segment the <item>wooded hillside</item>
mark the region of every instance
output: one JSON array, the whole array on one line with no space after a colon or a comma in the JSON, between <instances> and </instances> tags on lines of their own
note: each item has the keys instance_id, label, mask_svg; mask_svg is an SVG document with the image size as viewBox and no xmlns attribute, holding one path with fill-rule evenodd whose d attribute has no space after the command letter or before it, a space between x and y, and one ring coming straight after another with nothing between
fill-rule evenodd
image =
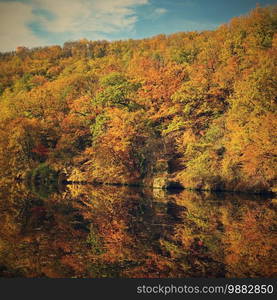
<instances>
[{"instance_id":1,"label":"wooded hillside","mask_svg":"<svg viewBox=\"0 0 277 300\"><path fill-rule=\"evenodd\" d=\"M277 122L276 113L277 91L277 6L265 8L258 7L246 16L235 18L213 31L178 33L170 35L160 35L146 39L109 42L83 40L65 43L63 47L55 46L31 49L20 47L13 53L0 53L0 182L12 178L22 178L30 171L44 166L67 173L70 180L122 183L138 183L165 187L171 180L189 188L254 191L277 191L276 176L277 158L276 135Z\"/></svg>"}]
</instances>

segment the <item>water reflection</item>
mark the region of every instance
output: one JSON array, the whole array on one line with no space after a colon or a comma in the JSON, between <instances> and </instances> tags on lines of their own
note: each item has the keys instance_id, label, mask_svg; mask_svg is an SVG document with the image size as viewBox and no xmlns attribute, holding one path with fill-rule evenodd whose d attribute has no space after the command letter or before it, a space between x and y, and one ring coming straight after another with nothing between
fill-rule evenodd
<instances>
[{"instance_id":1,"label":"water reflection","mask_svg":"<svg viewBox=\"0 0 277 300\"><path fill-rule=\"evenodd\" d=\"M80 278L103 277L256 277L276 277L276 220L276 199L264 198L252 195L222 193L218 195L214 194L185 191L175 194L167 194L161 190L150 191L145 189L109 186L82 186L71 185L60 191L52 190L50 194L44 189L30 190L20 183L4 187L0 191L0 277L72 277Z\"/></svg>"}]
</instances>

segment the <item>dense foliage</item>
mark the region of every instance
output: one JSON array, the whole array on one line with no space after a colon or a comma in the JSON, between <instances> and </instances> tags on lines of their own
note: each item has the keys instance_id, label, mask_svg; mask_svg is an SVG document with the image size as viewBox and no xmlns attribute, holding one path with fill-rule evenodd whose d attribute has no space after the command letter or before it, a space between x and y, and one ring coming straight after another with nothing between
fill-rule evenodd
<instances>
[{"instance_id":1,"label":"dense foliage","mask_svg":"<svg viewBox=\"0 0 277 300\"><path fill-rule=\"evenodd\" d=\"M63 47L55 46L31 49L20 47L14 52L0 54L0 181L27 176L27 172L45 164L56 170L66 172L71 180L151 184L158 173L187 187L209 189L263 191L276 190L276 159L277 155L276 136L277 120L276 116L277 84L276 62L277 58L277 7L264 8L258 7L247 16L239 17L213 31L178 33L170 35L161 35L146 39L109 42L83 40L65 43Z\"/></svg>"}]
</instances>

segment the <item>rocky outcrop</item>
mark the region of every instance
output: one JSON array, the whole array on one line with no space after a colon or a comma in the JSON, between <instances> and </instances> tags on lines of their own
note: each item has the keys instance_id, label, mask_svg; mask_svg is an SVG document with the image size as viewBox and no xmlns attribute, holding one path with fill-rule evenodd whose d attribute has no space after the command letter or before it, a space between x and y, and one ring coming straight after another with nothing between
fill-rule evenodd
<instances>
[{"instance_id":1,"label":"rocky outcrop","mask_svg":"<svg viewBox=\"0 0 277 300\"><path fill-rule=\"evenodd\" d=\"M181 188L183 188L181 184L179 182L172 180L172 176L169 172L169 165L167 161L163 159L164 160L158 160L154 168L155 172L153 176L152 185L153 188L162 189Z\"/></svg>"},{"instance_id":2,"label":"rocky outcrop","mask_svg":"<svg viewBox=\"0 0 277 300\"><path fill-rule=\"evenodd\" d=\"M168 174L166 173L162 173L164 174L157 174L157 176L153 178L153 185L152 183L153 188L167 189L169 185Z\"/></svg>"}]
</instances>

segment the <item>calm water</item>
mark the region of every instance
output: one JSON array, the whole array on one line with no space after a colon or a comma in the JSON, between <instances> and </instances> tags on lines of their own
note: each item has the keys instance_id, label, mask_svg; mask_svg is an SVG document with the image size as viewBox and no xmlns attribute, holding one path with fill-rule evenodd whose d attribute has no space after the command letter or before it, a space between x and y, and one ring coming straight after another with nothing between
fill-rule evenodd
<instances>
[{"instance_id":1,"label":"calm water","mask_svg":"<svg viewBox=\"0 0 277 300\"><path fill-rule=\"evenodd\" d=\"M108 186L95 187L91 186L68 186L59 191L50 190L44 187L29 189L20 184L3 187L0 191L0 277L65 277L82 278L105 277L256 277L276 277L276 200L253 195L223 193L219 194L199 193L189 191L167 194L161 190L146 190L135 188Z\"/></svg>"}]
</instances>

